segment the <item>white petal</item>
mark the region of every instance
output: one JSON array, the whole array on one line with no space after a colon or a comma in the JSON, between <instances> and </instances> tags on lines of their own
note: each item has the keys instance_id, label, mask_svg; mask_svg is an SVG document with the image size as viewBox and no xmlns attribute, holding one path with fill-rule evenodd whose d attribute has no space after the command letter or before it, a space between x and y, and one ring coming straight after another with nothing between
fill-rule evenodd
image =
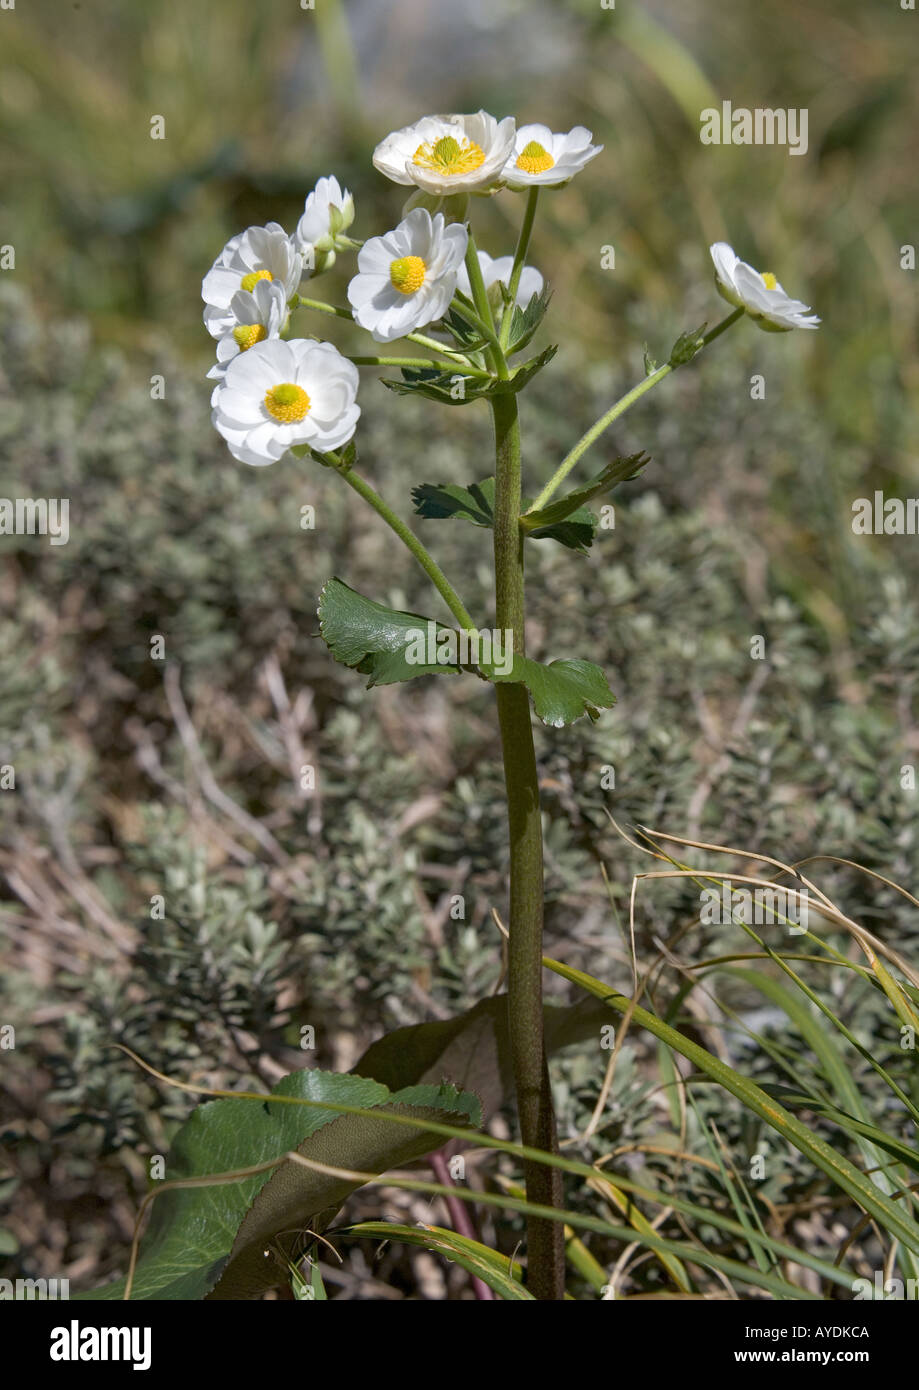
<instances>
[{"instance_id":1,"label":"white petal","mask_svg":"<svg viewBox=\"0 0 919 1390\"><path fill-rule=\"evenodd\" d=\"M515 148L518 153L522 152L526 145L535 141L544 147L548 152L552 153L554 138L552 131L546 125L535 123L518 128L516 132Z\"/></svg>"},{"instance_id":2,"label":"white petal","mask_svg":"<svg viewBox=\"0 0 919 1390\"><path fill-rule=\"evenodd\" d=\"M225 385L217 399L217 408L222 420L239 428L250 428L264 421L263 398Z\"/></svg>"},{"instance_id":3,"label":"white petal","mask_svg":"<svg viewBox=\"0 0 919 1390\"><path fill-rule=\"evenodd\" d=\"M223 307L228 306L232 297L241 287L241 275L234 270L221 267L214 267L204 278L202 285L202 297L207 304Z\"/></svg>"},{"instance_id":4,"label":"white petal","mask_svg":"<svg viewBox=\"0 0 919 1390\"><path fill-rule=\"evenodd\" d=\"M740 263L740 259L729 244L724 242L718 242L711 245L710 252L718 277L726 286L733 287L734 283L734 268Z\"/></svg>"},{"instance_id":5,"label":"white petal","mask_svg":"<svg viewBox=\"0 0 919 1390\"><path fill-rule=\"evenodd\" d=\"M525 266L521 273L518 289L517 302L521 308L526 307L532 297L541 294L545 284L544 279L540 272L533 267Z\"/></svg>"}]
</instances>

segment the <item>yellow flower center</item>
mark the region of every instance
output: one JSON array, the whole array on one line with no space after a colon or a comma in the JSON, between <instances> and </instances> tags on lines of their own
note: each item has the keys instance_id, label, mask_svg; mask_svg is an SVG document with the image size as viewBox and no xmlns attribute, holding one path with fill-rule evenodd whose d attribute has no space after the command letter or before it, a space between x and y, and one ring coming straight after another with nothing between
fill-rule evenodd
<instances>
[{"instance_id":1,"label":"yellow flower center","mask_svg":"<svg viewBox=\"0 0 919 1390\"><path fill-rule=\"evenodd\" d=\"M260 324L252 325L238 325L232 329L232 334L241 351L245 351L253 345L266 338L266 328Z\"/></svg>"},{"instance_id":2,"label":"yellow flower center","mask_svg":"<svg viewBox=\"0 0 919 1390\"><path fill-rule=\"evenodd\" d=\"M777 280L775 275L771 272L763 272L761 277L767 290L774 290L777 286Z\"/></svg>"},{"instance_id":3,"label":"yellow flower center","mask_svg":"<svg viewBox=\"0 0 919 1390\"><path fill-rule=\"evenodd\" d=\"M483 164L486 156L480 146L465 137L459 140L453 136L443 136L432 146L430 142L424 142L418 146L413 156L413 164L440 175L457 176L473 172Z\"/></svg>"},{"instance_id":4,"label":"yellow flower center","mask_svg":"<svg viewBox=\"0 0 919 1390\"><path fill-rule=\"evenodd\" d=\"M242 289L251 292L257 282L264 279L273 280L273 276L271 272L263 268L262 270L254 271L248 273L242 277L241 284Z\"/></svg>"},{"instance_id":5,"label":"yellow flower center","mask_svg":"<svg viewBox=\"0 0 919 1390\"><path fill-rule=\"evenodd\" d=\"M305 417L310 407L310 398L303 388L293 383L288 382L276 385L267 392L264 398L265 406L274 419L284 424L297 423Z\"/></svg>"},{"instance_id":6,"label":"yellow flower center","mask_svg":"<svg viewBox=\"0 0 919 1390\"><path fill-rule=\"evenodd\" d=\"M427 268L423 259L417 256L412 255L397 259L391 262L390 271L390 279L393 286L399 293L407 296L416 292L424 282Z\"/></svg>"},{"instance_id":7,"label":"yellow flower center","mask_svg":"<svg viewBox=\"0 0 919 1390\"><path fill-rule=\"evenodd\" d=\"M533 174L543 172L554 166L555 160L542 144L534 140L529 142L524 148L516 160L516 167L525 172Z\"/></svg>"}]
</instances>

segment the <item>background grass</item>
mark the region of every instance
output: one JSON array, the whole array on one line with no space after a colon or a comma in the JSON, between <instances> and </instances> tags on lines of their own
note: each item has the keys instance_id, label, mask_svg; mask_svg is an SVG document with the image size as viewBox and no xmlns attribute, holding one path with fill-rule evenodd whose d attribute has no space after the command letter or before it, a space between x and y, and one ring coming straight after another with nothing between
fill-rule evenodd
<instances>
[{"instance_id":1,"label":"background grass","mask_svg":"<svg viewBox=\"0 0 919 1390\"><path fill-rule=\"evenodd\" d=\"M625 989L631 973L621 935L633 873L648 865L615 835L605 813L794 860L814 853L843 854L915 888L918 797L901 786L901 767L916 764L917 538L852 536L853 498L916 494L916 276L900 268L900 246L917 240L915 14L843 0L623 5L396 1L300 9L295 3L39 3L2 13L0 244L15 246L16 270L0 272L0 496L70 496L72 541L54 550L38 537L0 537L0 762L16 764L17 792L0 794L5 969L0 1018L15 1023L18 1043L0 1082L15 1187L3 1224L14 1270L93 1280L120 1268L149 1152L163 1152L188 1100L147 1085L107 1043L119 1037L161 1067L217 1084L270 1079L305 1060L296 1047L301 1022L317 1027L317 1064L347 1068L383 1028L456 1011L498 984L502 956L489 911L503 904L504 826L492 699L480 682L428 680L364 695L359 678L334 664L316 637L315 596L332 572L379 600L441 616L409 558L326 474L299 461L251 471L231 460L208 423L210 342L200 323L200 279L233 231L275 218L291 230L315 178L332 171L356 193L358 237L393 226L403 199L369 164L375 141L428 109L476 109L592 129L606 150L565 192L545 197L530 256L555 290L543 338L561 351L523 400L524 451L533 492L586 424L642 374L642 345L663 358L679 332L720 315L706 245L721 236L815 307L825 322L817 334L766 335L745 323L641 403L592 457L647 448L653 465L617 495L616 523L586 560L543 542L530 546L531 642L536 657L586 656L606 669L620 704L596 726L537 732L548 840L549 952ZM469 481L490 471L488 413L393 399L365 372L360 458L373 483L406 511L414 482ZM647 1145L673 1126L655 1050L629 1037L601 1126L578 1152ZM809 109L809 153L700 145L698 112L719 101ZM698 927L698 890L664 882L642 892L637 944L647 955L694 923L688 954L744 949L734 928ZM824 877L859 919L907 955L916 946L915 910L884 885L833 867ZM427 541L475 613L489 614L487 533L428 522ZM763 1196L784 1202L808 1247L833 1252L834 1229L806 1163L782 1157ZM852 972L819 985L861 1040L906 1068L882 999ZM564 1134L583 1135L607 1060L590 1049L559 1067ZM708 1096L686 1122L701 1155L712 1118L741 1167L760 1137L740 1107ZM725 1002L794 1051L800 1040L785 1016L737 978L718 984ZM496 256L510 250L521 203L507 193L476 208L479 243ZM434 1296L409 1258L390 1254L377 1276L406 1296ZM760 1081L778 1075L774 1054L723 1032L722 1047ZM851 1062L868 1113L891 1116L867 1065ZM357 1252L340 1293L382 1296ZM705 1164L675 1174L704 1200L720 1200ZM351 267L344 262L320 282L324 297L342 302ZM313 328L353 351L360 338L326 322ZM152 635L165 635L170 677L149 655ZM318 767L319 795L300 791L301 764ZM168 919L150 921L150 896L166 895ZM298 529L302 504L317 507L316 531ZM752 374L766 377L766 401L749 399ZM755 634L766 636L766 662L749 659ZM166 139L149 139L151 116L165 116ZM152 375L166 378L165 400L150 399ZM464 895L465 920L450 918L452 895ZM620 1252L594 1245L605 1268Z\"/></svg>"}]
</instances>

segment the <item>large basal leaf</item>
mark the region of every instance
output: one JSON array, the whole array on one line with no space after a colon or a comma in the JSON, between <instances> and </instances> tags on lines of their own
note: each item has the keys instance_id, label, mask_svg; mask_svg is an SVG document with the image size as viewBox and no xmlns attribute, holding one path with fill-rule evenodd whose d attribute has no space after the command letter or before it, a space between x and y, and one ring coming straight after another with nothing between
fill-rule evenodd
<instances>
[{"instance_id":1,"label":"large basal leaf","mask_svg":"<svg viewBox=\"0 0 919 1390\"><path fill-rule=\"evenodd\" d=\"M226 1267L209 1298L213 1300L251 1300L278 1284L278 1271L266 1263L265 1248L272 1250L271 1258L283 1268L303 1250L303 1232L323 1232L358 1183L348 1177L312 1170L291 1161L280 1166L259 1192L238 1230ZM417 1160L443 1144L443 1138L421 1128L394 1124L385 1117L390 1114L443 1123L481 1125L481 1110L477 1099L448 1085L420 1085L397 1092L371 1116L340 1116L297 1147L298 1154L329 1167L379 1174Z\"/></svg>"},{"instance_id":2,"label":"large basal leaf","mask_svg":"<svg viewBox=\"0 0 919 1390\"><path fill-rule=\"evenodd\" d=\"M495 479L493 476L465 487L451 484L422 484L413 488L412 497L417 515L427 519L461 519L481 527L493 527L494 515ZM568 512L556 522L542 526L526 527L529 539L552 539L581 553L586 553L596 534L597 516L585 506Z\"/></svg>"},{"instance_id":3,"label":"large basal leaf","mask_svg":"<svg viewBox=\"0 0 919 1390\"><path fill-rule=\"evenodd\" d=\"M333 1166L380 1174L437 1148L443 1140L429 1131L385 1121L384 1111L457 1124L480 1123L477 1099L448 1087L412 1087L394 1094L379 1082L357 1076L302 1070L283 1078L263 1103L250 1099L222 1099L201 1104L180 1129L171 1148L165 1177L172 1181L238 1171L279 1159L290 1150ZM153 1204L149 1227L142 1241L131 1299L197 1300L207 1297L251 1298L290 1279L286 1263L304 1229L321 1230L358 1182L318 1174L287 1160L274 1169L229 1182L166 1190ZM122 1280L78 1297L99 1300L123 1299L126 1282ZM325 1105L360 1107L380 1112L373 1116L338 1115ZM318 1102L310 1106L284 1102L280 1096Z\"/></svg>"},{"instance_id":4,"label":"large basal leaf","mask_svg":"<svg viewBox=\"0 0 919 1390\"><path fill-rule=\"evenodd\" d=\"M398 1028L373 1043L357 1062L354 1071L364 1077L372 1077L394 1091L413 1084L445 1080L478 1097L486 1120L513 1094L514 1087L508 1031L507 995L502 993L479 1002L469 1010L455 1017ZM605 1004L586 998L571 1006L543 1005L545 1049L550 1056L565 1047L595 1037L608 1016Z\"/></svg>"},{"instance_id":5,"label":"large basal leaf","mask_svg":"<svg viewBox=\"0 0 919 1390\"><path fill-rule=\"evenodd\" d=\"M596 719L600 710L616 703L602 670L588 660L562 659L545 664L515 654L508 669L500 653L476 644L475 636L457 631L416 614L393 610L362 596L335 577L326 583L319 601L320 632L336 660L369 676L368 686L408 680L421 675L470 670L495 683L522 683L528 688L537 714L544 723L560 728L585 714Z\"/></svg>"}]
</instances>

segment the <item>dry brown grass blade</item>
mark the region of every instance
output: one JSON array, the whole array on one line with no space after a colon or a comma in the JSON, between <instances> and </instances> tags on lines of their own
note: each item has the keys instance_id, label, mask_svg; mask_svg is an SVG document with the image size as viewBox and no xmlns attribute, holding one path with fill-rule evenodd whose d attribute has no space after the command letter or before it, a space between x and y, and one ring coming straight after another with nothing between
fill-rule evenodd
<instances>
[{"instance_id":1,"label":"dry brown grass blade","mask_svg":"<svg viewBox=\"0 0 919 1390\"><path fill-rule=\"evenodd\" d=\"M894 964L914 987L919 988L919 972L895 950L840 910L817 884L800 874L794 866L773 857L735 847L700 841L639 825L637 829L653 843L660 840L769 865L803 883L807 892L820 900L818 910L826 918L848 931L863 951L874 969L874 956L880 956ZM634 904L636 878L703 877L760 885L765 881L761 877L726 873L707 869L683 870L679 869L638 875L633 878L632 900ZM639 844L624 833L612 816L607 813L613 826L626 842L652 856L666 860L667 856L654 849ZM786 892L800 898L802 890L787 888ZM843 861L861 869L854 861Z\"/></svg>"}]
</instances>

